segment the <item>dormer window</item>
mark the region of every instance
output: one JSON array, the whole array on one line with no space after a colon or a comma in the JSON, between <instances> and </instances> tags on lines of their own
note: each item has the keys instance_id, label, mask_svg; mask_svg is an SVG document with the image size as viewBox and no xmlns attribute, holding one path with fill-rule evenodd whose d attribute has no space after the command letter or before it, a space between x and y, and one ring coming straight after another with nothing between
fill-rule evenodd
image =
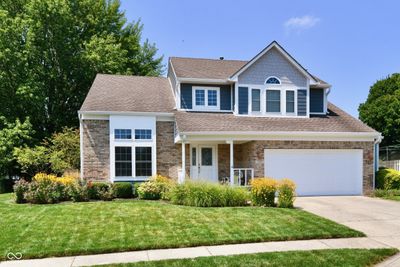
<instances>
[{"instance_id":1,"label":"dormer window","mask_svg":"<svg viewBox=\"0 0 400 267\"><path fill-rule=\"evenodd\" d=\"M195 87L194 85L193 90L193 96L194 110L214 110L219 109L220 103L219 99L220 97L220 88L218 87Z\"/></svg>"},{"instance_id":2,"label":"dormer window","mask_svg":"<svg viewBox=\"0 0 400 267\"><path fill-rule=\"evenodd\" d=\"M265 83L268 84L276 84L280 85L281 84L280 80L276 77L270 77L268 78L267 78Z\"/></svg>"}]
</instances>

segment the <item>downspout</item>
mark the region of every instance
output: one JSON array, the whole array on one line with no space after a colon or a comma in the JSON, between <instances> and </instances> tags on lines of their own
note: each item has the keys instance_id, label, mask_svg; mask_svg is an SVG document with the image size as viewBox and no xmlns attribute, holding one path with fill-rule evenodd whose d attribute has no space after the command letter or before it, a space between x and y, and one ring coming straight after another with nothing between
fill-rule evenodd
<instances>
[{"instance_id":1,"label":"downspout","mask_svg":"<svg viewBox=\"0 0 400 267\"><path fill-rule=\"evenodd\" d=\"M329 95L331 91L331 87L330 87L326 89L326 97L325 99L326 101L325 100L326 104L325 102L326 107L325 112L327 115L328 111L328 95Z\"/></svg>"},{"instance_id":2,"label":"downspout","mask_svg":"<svg viewBox=\"0 0 400 267\"><path fill-rule=\"evenodd\" d=\"M80 178L82 182L83 180L83 161L84 163L83 156L83 127L82 118L82 114L78 114L79 119L79 123L80 127L79 126L80 134Z\"/></svg>"},{"instance_id":3,"label":"downspout","mask_svg":"<svg viewBox=\"0 0 400 267\"><path fill-rule=\"evenodd\" d=\"M379 149L377 149L377 146L379 146L379 142L380 144L383 138L380 134L380 136L376 138L374 138L374 145L373 149L374 157L374 164L373 181L373 189L375 189L375 188L376 180L375 182L376 175L376 171L378 171L379 167Z\"/></svg>"}]
</instances>

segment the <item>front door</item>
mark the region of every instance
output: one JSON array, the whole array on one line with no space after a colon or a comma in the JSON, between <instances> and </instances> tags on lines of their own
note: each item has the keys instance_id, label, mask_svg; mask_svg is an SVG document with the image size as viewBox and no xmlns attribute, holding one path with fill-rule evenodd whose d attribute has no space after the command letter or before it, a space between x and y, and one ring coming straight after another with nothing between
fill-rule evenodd
<instances>
[{"instance_id":1,"label":"front door","mask_svg":"<svg viewBox=\"0 0 400 267\"><path fill-rule=\"evenodd\" d=\"M218 182L216 164L216 150L215 146L205 145L200 145L196 146L192 146L191 151L191 177L196 180L201 180L214 182Z\"/></svg>"}]
</instances>

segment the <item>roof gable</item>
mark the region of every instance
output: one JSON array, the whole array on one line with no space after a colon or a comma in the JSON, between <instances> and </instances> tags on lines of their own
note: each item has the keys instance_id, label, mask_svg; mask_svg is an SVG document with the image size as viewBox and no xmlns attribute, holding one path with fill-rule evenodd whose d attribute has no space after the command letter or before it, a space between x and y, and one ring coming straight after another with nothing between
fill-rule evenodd
<instances>
[{"instance_id":1,"label":"roof gable","mask_svg":"<svg viewBox=\"0 0 400 267\"><path fill-rule=\"evenodd\" d=\"M289 62L285 56L277 49L273 47L269 50L256 61L252 64L249 67L239 74L237 80L239 84L257 84L261 85L265 84L267 79L271 77L276 77L282 85L289 86L295 86L298 88L306 88L307 86L308 77L298 70L299 69Z\"/></svg>"},{"instance_id":2,"label":"roof gable","mask_svg":"<svg viewBox=\"0 0 400 267\"><path fill-rule=\"evenodd\" d=\"M293 65L301 74L310 79L311 83L318 83L314 77L285 50L275 41L271 43L260 52L254 57L239 69L233 74L232 74L230 78L234 80L238 78L238 76L244 72L261 58L269 51L274 48L278 51L287 59L289 63Z\"/></svg>"}]
</instances>

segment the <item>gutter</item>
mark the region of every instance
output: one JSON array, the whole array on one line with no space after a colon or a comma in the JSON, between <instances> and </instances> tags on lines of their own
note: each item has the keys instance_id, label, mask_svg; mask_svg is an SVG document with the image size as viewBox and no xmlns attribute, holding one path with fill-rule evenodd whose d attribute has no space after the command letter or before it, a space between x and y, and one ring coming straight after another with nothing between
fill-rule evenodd
<instances>
[{"instance_id":1,"label":"gutter","mask_svg":"<svg viewBox=\"0 0 400 267\"><path fill-rule=\"evenodd\" d=\"M219 136L224 135L249 136L269 135L274 136L290 135L291 136L329 136L336 137L340 136L341 137L345 136L346 137L350 136L361 137L372 137L381 139L381 134L377 132L321 132L299 131L273 131L275 132L267 131L243 131L237 132L239 131L196 131L192 132L181 132L180 135L201 135L206 136L211 135L215 135Z\"/></svg>"}]
</instances>

